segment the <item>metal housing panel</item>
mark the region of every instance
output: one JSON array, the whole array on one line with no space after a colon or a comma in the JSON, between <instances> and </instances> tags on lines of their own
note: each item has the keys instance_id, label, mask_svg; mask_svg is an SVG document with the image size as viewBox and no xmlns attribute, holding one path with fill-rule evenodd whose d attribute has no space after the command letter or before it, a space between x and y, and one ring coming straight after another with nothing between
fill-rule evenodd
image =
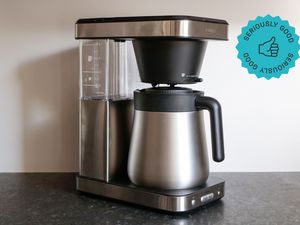
<instances>
[{"instance_id":1,"label":"metal housing panel","mask_svg":"<svg viewBox=\"0 0 300 225\"><path fill-rule=\"evenodd\" d=\"M124 39L140 38L153 37L172 37L181 38L202 39L228 40L228 25L225 20L223 23L219 23L208 20L194 20L188 17L174 20L167 19L155 20L143 20L133 21L135 20L127 21L117 20L113 22L108 21L106 22L84 22L76 23L75 28L75 38L78 39L107 38Z\"/></svg>"},{"instance_id":2,"label":"metal housing panel","mask_svg":"<svg viewBox=\"0 0 300 225\"><path fill-rule=\"evenodd\" d=\"M108 181L117 179L122 180L127 179L127 164L129 148L130 143L131 133L133 118L133 100L122 100L118 101L109 101L109 128L108 133L109 137L108 139L109 143L108 148L109 157L108 162Z\"/></svg>"},{"instance_id":3,"label":"metal housing panel","mask_svg":"<svg viewBox=\"0 0 300 225\"><path fill-rule=\"evenodd\" d=\"M108 101L83 100L80 102L81 106L80 137L81 141L80 148L80 175L83 176L103 180L107 180L107 170L106 163L108 155L107 156L108 140L108 113Z\"/></svg>"},{"instance_id":4,"label":"metal housing panel","mask_svg":"<svg viewBox=\"0 0 300 225\"><path fill-rule=\"evenodd\" d=\"M131 99L121 100L91 100L83 99L81 102L80 138L80 170L79 174L82 176L100 180L108 182L117 178L122 180L127 178L127 161L131 131L133 112L133 103Z\"/></svg>"}]
</instances>

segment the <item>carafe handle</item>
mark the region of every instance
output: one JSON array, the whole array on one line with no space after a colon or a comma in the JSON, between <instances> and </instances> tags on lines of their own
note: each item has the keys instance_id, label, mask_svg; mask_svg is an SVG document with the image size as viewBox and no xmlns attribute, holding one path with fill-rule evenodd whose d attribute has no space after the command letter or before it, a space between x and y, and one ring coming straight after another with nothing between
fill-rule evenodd
<instances>
[{"instance_id":1,"label":"carafe handle","mask_svg":"<svg viewBox=\"0 0 300 225\"><path fill-rule=\"evenodd\" d=\"M211 97L203 96L202 93L199 93L195 94L195 103L196 109L201 110L208 110L210 115L211 137L212 148L213 158L214 161L219 162L223 161L225 157L224 154L224 146L223 133L222 116L222 112L220 103L215 99Z\"/></svg>"}]
</instances>

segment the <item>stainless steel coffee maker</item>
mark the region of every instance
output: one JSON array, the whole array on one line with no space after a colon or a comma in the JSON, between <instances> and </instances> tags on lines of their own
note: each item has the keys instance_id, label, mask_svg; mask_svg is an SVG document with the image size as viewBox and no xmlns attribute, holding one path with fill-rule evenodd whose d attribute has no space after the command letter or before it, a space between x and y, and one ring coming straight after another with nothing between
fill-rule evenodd
<instances>
[{"instance_id":1,"label":"stainless steel coffee maker","mask_svg":"<svg viewBox=\"0 0 300 225\"><path fill-rule=\"evenodd\" d=\"M76 39L80 39L80 162L80 170L77 179L77 190L171 212L186 212L224 197L224 180L209 176L209 171L203 110L209 110L210 120L213 160L219 162L224 161L224 150L221 105L213 98L205 96L203 92L178 85L192 84L203 81L199 75L208 40L227 40L227 22L222 20L185 16L153 16L149 17L128 17L81 19L76 22Z\"/></svg>"}]
</instances>

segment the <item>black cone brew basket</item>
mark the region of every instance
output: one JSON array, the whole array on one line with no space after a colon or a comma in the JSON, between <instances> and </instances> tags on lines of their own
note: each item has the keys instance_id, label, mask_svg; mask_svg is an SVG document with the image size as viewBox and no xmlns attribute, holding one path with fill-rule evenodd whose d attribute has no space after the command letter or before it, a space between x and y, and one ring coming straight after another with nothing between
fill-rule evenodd
<instances>
[{"instance_id":1,"label":"black cone brew basket","mask_svg":"<svg viewBox=\"0 0 300 225\"><path fill-rule=\"evenodd\" d=\"M137 39L133 41L133 45L136 57L141 80L142 82L154 84L168 84L172 85L179 84L192 84L201 81L199 75L205 52L206 48L206 42L200 40L184 39L153 38L150 39Z\"/></svg>"}]
</instances>

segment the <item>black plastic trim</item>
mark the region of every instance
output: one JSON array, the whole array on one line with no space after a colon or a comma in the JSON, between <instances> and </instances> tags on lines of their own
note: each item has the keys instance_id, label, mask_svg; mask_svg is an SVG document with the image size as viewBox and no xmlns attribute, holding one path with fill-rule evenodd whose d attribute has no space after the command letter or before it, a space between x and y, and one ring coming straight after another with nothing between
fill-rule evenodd
<instances>
[{"instance_id":1,"label":"black plastic trim","mask_svg":"<svg viewBox=\"0 0 300 225\"><path fill-rule=\"evenodd\" d=\"M213 156L213 160L217 162L220 162L224 160L225 156L224 149L223 130L222 115L222 111L220 103L215 99L214 98L196 94L196 98L195 103L196 104L196 108L200 110L208 110L210 115L211 138Z\"/></svg>"},{"instance_id":2,"label":"black plastic trim","mask_svg":"<svg viewBox=\"0 0 300 225\"><path fill-rule=\"evenodd\" d=\"M209 18L192 16L182 15L159 15L157 16L142 16L122 17L112 17L92 18L86 18L77 20L76 24L91 23L101 23L122 22L127 22L146 21L150 21L171 20L186 20L197 21L213 23L224 24L228 24L227 21L218 19Z\"/></svg>"},{"instance_id":3,"label":"black plastic trim","mask_svg":"<svg viewBox=\"0 0 300 225\"><path fill-rule=\"evenodd\" d=\"M134 106L135 110L155 112L189 112L198 110L195 105L195 95L203 95L204 93L200 91L193 91L192 89L176 87L171 88L167 87L159 87L157 88L151 88L139 90L134 91Z\"/></svg>"}]
</instances>

